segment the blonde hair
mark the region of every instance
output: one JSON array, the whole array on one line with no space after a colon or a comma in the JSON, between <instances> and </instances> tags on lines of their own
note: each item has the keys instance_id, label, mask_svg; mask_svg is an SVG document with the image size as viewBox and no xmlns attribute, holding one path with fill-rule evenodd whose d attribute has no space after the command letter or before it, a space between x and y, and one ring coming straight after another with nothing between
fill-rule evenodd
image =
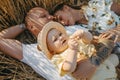
<instances>
[{"instance_id":1,"label":"blonde hair","mask_svg":"<svg viewBox=\"0 0 120 80\"><path fill-rule=\"evenodd\" d=\"M43 8L37 7L33 8L27 13L27 14L25 18L25 21L28 28L34 26L39 27L39 25L42 25L40 23L35 20L37 19L36 15L37 17L36 12L41 10Z\"/></svg>"},{"instance_id":2,"label":"blonde hair","mask_svg":"<svg viewBox=\"0 0 120 80\"><path fill-rule=\"evenodd\" d=\"M36 8L32 8L27 14L25 18L26 26L30 32L36 36L38 35L38 34L42 29L45 24L44 24L37 20L41 17L39 17L41 13L40 12L40 11L44 11L45 9L38 7L34 7Z\"/></svg>"}]
</instances>

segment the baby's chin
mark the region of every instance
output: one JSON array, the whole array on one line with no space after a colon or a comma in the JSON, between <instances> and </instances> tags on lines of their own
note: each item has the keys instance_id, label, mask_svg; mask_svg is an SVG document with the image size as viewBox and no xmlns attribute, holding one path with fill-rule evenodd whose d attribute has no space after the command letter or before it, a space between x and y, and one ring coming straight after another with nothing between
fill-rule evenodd
<instances>
[{"instance_id":1,"label":"baby's chin","mask_svg":"<svg viewBox=\"0 0 120 80\"><path fill-rule=\"evenodd\" d=\"M68 47L67 45L63 47L59 50L60 51L56 53L61 53L65 51Z\"/></svg>"}]
</instances>

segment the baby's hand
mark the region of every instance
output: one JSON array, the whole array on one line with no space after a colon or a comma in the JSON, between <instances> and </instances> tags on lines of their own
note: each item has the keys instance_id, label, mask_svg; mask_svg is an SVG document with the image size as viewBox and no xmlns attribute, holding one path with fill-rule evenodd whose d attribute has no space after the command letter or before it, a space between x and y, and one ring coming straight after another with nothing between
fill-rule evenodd
<instances>
[{"instance_id":1,"label":"baby's hand","mask_svg":"<svg viewBox=\"0 0 120 80\"><path fill-rule=\"evenodd\" d=\"M70 36L70 38L79 40L80 38L81 40L82 35L83 37L84 31L80 29L76 31L73 33L74 34Z\"/></svg>"},{"instance_id":2,"label":"baby's hand","mask_svg":"<svg viewBox=\"0 0 120 80\"><path fill-rule=\"evenodd\" d=\"M93 39L93 37L91 33L87 31L81 30L82 29L78 30L69 38L71 38L77 40L83 39L82 40L83 42L87 44L89 44Z\"/></svg>"},{"instance_id":3,"label":"baby's hand","mask_svg":"<svg viewBox=\"0 0 120 80\"><path fill-rule=\"evenodd\" d=\"M70 49L74 50L78 50L78 44L77 40L73 39L69 39L68 41L68 45Z\"/></svg>"}]
</instances>

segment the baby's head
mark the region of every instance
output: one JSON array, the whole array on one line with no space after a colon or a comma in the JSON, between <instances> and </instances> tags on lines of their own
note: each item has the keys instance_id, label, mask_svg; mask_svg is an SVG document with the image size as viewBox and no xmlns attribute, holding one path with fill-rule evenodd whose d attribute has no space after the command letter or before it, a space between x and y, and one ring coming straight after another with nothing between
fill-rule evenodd
<instances>
[{"instance_id":1,"label":"baby's head","mask_svg":"<svg viewBox=\"0 0 120 80\"><path fill-rule=\"evenodd\" d=\"M55 54L63 52L67 47L68 45L67 46L68 39L68 35L67 35L64 27L59 23L51 21L52 22L47 23L43 28L42 30L38 35L38 45L42 51L46 54L48 58L50 58Z\"/></svg>"}]
</instances>

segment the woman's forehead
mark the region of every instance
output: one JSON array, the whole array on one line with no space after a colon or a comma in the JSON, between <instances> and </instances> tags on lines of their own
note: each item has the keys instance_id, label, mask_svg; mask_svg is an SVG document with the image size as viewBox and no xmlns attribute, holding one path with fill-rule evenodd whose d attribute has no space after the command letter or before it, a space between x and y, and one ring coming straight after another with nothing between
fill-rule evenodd
<instances>
[{"instance_id":1,"label":"woman's forehead","mask_svg":"<svg viewBox=\"0 0 120 80\"><path fill-rule=\"evenodd\" d=\"M40 14L44 14L49 12L45 10L44 10L37 10L33 13Z\"/></svg>"},{"instance_id":2,"label":"woman's forehead","mask_svg":"<svg viewBox=\"0 0 120 80\"><path fill-rule=\"evenodd\" d=\"M28 15L31 17L40 18L41 15L47 15L45 14L49 12L45 11L46 10L40 10L38 9L34 11L29 13Z\"/></svg>"},{"instance_id":3,"label":"woman's forehead","mask_svg":"<svg viewBox=\"0 0 120 80\"><path fill-rule=\"evenodd\" d=\"M55 15L57 16L61 14L63 12L60 10L56 12Z\"/></svg>"},{"instance_id":4,"label":"woman's forehead","mask_svg":"<svg viewBox=\"0 0 120 80\"><path fill-rule=\"evenodd\" d=\"M34 8L32 9L31 9L29 13L41 13L48 12L48 11L42 8Z\"/></svg>"}]
</instances>

